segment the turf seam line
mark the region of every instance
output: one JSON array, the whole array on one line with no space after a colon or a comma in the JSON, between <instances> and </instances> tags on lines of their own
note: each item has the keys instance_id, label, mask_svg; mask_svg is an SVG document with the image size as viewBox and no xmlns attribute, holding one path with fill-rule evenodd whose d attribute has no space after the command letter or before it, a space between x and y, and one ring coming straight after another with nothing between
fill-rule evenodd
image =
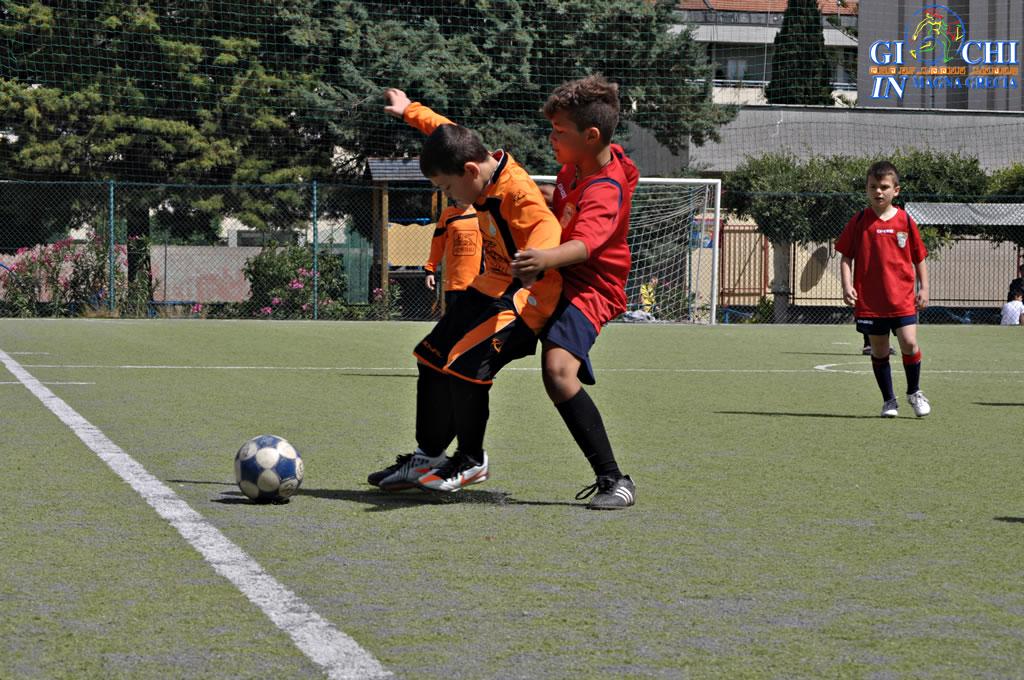
<instances>
[{"instance_id":1,"label":"turf seam line","mask_svg":"<svg viewBox=\"0 0 1024 680\"><path fill-rule=\"evenodd\" d=\"M1 348L0 359L9 371L86 445L184 537L218 573L233 584L279 628L291 637L301 652L327 672L328 677L340 680L393 677L374 657L349 636L335 628L295 594L270 575L246 553L103 433L45 386Z\"/></svg>"}]
</instances>

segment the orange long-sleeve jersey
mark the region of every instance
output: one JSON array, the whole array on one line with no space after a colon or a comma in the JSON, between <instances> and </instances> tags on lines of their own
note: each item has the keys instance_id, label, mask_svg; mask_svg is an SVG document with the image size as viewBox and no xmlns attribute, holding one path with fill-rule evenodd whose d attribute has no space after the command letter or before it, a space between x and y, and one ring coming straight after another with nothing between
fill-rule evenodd
<instances>
[{"instance_id":1,"label":"orange long-sleeve jersey","mask_svg":"<svg viewBox=\"0 0 1024 680\"><path fill-rule=\"evenodd\" d=\"M498 165L489 182L474 204L484 247L485 270L470 283L470 287L492 297L500 297L512 286L511 261L517 251L529 248L544 249L557 247L560 243L561 226L548 207L536 184L522 167L506 152L499 150L492 154ZM529 287L517 290L514 295L516 309L530 328L539 333L555 309L561 292L562 280L557 270L549 270ZM455 123L415 101L406 108L404 121L428 135L442 125Z\"/></svg>"},{"instance_id":2,"label":"orange long-sleeve jersey","mask_svg":"<svg viewBox=\"0 0 1024 680\"><path fill-rule=\"evenodd\" d=\"M481 272L481 236L475 211L472 207L464 208L449 206L443 210L433 235L429 257L424 267L427 272L436 273L442 259L444 263L444 291L458 291L466 289Z\"/></svg>"}]
</instances>

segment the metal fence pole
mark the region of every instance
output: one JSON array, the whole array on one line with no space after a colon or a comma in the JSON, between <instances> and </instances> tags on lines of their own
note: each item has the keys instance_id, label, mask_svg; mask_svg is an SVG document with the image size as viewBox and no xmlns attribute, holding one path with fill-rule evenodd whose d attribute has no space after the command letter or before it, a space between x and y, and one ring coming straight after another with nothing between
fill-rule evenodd
<instances>
[{"instance_id":1,"label":"metal fence pole","mask_svg":"<svg viewBox=\"0 0 1024 680\"><path fill-rule=\"evenodd\" d=\"M115 309L115 268L116 264L115 249L115 219L114 215L115 195L115 181L112 179L108 181L108 239L109 295L108 307L112 313Z\"/></svg>"},{"instance_id":2,"label":"metal fence pole","mask_svg":"<svg viewBox=\"0 0 1024 680\"><path fill-rule=\"evenodd\" d=\"M313 243L313 319L318 321L318 283L319 279L318 260L318 248L319 244L318 233L318 184L317 180L312 180L312 221Z\"/></svg>"}]
</instances>

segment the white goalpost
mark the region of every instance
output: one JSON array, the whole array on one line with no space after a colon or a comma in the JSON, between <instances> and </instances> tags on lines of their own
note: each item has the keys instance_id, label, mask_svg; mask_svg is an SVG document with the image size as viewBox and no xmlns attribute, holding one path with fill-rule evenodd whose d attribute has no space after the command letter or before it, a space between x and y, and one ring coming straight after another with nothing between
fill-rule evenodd
<instances>
[{"instance_id":1,"label":"white goalpost","mask_svg":"<svg viewBox=\"0 0 1024 680\"><path fill-rule=\"evenodd\" d=\"M721 179L641 178L633 195L629 239L633 262L626 288L628 310L624 318L631 321L700 323L714 325L717 317L719 279L719 253L721 210ZM539 183L554 183L555 176L532 176Z\"/></svg>"}]
</instances>

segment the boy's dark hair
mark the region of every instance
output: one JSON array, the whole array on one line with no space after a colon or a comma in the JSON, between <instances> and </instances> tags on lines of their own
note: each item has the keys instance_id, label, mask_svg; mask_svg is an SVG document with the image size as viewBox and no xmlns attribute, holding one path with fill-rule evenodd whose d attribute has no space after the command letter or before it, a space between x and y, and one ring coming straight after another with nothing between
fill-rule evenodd
<instances>
[{"instance_id":1,"label":"boy's dark hair","mask_svg":"<svg viewBox=\"0 0 1024 680\"><path fill-rule=\"evenodd\" d=\"M462 176L467 162L484 162L490 154L478 136L472 130L458 125L446 124L440 126L428 136L422 148L420 158L420 169L424 176L433 177L439 174Z\"/></svg>"},{"instance_id":2,"label":"boy's dark hair","mask_svg":"<svg viewBox=\"0 0 1024 680\"><path fill-rule=\"evenodd\" d=\"M886 175L893 175L894 179L895 185L899 186L900 180L897 168L890 161L879 161L872 164L867 171L867 178L883 179Z\"/></svg>"},{"instance_id":3,"label":"boy's dark hair","mask_svg":"<svg viewBox=\"0 0 1024 680\"><path fill-rule=\"evenodd\" d=\"M557 111L566 111L569 118L581 132L591 127L598 128L602 143L609 144L619 121L618 85L610 82L600 75L592 75L584 78L564 83L554 90L543 107L543 113L550 119Z\"/></svg>"}]
</instances>

